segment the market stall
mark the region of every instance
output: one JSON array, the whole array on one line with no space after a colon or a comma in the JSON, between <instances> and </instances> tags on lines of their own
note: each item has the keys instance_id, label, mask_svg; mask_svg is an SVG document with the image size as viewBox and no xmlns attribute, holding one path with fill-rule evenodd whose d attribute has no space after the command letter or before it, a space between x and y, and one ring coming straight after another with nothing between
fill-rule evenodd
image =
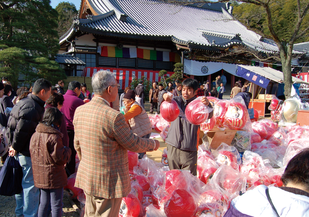
<instances>
[{"instance_id":1,"label":"market stall","mask_svg":"<svg viewBox=\"0 0 309 217\"><path fill-rule=\"evenodd\" d=\"M249 107L256 109L259 113L259 117L264 117L266 113L268 113L267 105L269 104L273 96L278 96L280 90L283 94L284 83L282 82L284 78L282 72L269 67L262 67L252 66L238 65L236 74L241 77L251 82L249 90L252 94L252 98ZM300 83L308 86L309 83L298 78L292 76L292 83ZM298 91L294 91L294 93Z\"/></svg>"}]
</instances>

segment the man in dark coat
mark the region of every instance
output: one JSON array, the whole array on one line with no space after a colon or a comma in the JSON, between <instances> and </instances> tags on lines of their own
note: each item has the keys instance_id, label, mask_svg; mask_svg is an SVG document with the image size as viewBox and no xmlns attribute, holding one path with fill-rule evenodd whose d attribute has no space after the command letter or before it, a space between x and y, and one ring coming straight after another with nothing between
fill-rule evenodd
<instances>
[{"instance_id":1,"label":"man in dark coat","mask_svg":"<svg viewBox=\"0 0 309 217\"><path fill-rule=\"evenodd\" d=\"M32 167L29 148L31 137L35 131L37 125L42 119L44 111L44 106L45 102L49 97L51 93L51 83L44 79L38 79L34 84L32 91L27 97L19 101L13 108L10 114L7 125L9 145L11 145L9 152L10 156L17 156L19 162L23 170L23 175L22 184L23 192L15 195L16 201L16 207L15 212L16 216L37 216L40 194L39 189L34 186Z\"/></svg>"}]
</instances>

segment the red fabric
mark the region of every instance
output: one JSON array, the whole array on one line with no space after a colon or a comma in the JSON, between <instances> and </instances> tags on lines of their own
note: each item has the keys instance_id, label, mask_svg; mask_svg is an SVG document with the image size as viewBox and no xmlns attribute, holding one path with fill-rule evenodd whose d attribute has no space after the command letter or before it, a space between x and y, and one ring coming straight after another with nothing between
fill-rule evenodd
<instances>
[{"instance_id":1,"label":"red fabric","mask_svg":"<svg viewBox=\"0 0 309 217\"><path fill-rule=\"evenodd\" d=\"M101 49L101 56L108 57L108 51L107 46L102 46Z\"/></svg>"},{"instance_id":2,"label":"red fabric","mask_svg":"<svg viewBox=\"0 0 309 217\"><path fill-rule=\"evenodd\" d=\"M204 96L204 90L203 90L199 88L198 87L197 96Z\"/></svg>"},{"instance_id":3,"label":"red fabric","mask_svg":"<svg viewBox=\"0 0 309 217\"><path fill-rule=\"evenodd\" d=\"M142 58L143 60L143 49L137 48L137 58Z\"/></svg>"}]
</instances>

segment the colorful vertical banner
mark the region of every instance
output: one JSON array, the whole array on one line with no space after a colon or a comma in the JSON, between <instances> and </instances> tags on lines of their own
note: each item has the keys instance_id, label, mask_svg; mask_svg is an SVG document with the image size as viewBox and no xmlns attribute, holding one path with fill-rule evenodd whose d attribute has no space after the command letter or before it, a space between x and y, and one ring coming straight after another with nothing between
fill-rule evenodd
<instances>
[{"instance_id":1,"label":"colorful vertical banner","mask_svg":"<svg viewBox=\"0 0 309 217\"><path fill-rule=\"evenodd\" d=\"M165 51L160 51L152 50L137 48L121 48L110 46L100 46L97 48L97 52L101 54L101 56L106 57L129 58L137 58L151 60L163 61L172 62L179 62L181 61L180 57L177 53Z\"/></svg>"}]
</instances>

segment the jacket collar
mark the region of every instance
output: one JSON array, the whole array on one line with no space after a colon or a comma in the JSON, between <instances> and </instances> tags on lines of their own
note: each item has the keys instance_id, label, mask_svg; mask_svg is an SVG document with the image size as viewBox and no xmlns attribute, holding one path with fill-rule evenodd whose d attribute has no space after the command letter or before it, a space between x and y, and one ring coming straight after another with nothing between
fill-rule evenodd
<instances>
[{"instance_id":1,"label":"jacket collar","mask_svg":"<svg viewBox=\"0 0 309 217\"><path fill-rule=\"evenodd\" d=\"M67 90L65 94L65 95L69 95L78 97L76 93L72 90Z\"/></svg>"},{"instance_id":2,"label":"jacket collar","mask_svg":"<svg viewBox=\"0 0 309 217\"><path fill-rule=\"evenodd\" d=\"M195 96L191 98L192 99L186 100L184 99L182 95L181 97L185 105L187 105L195 99L198 97Z\"/></svg>"},{"instance_id":3,"label":"jacket collar","mask_svg":"<svg viewBox=\"0 0 309 217\"><path fill-rule=\"evenodd\" d=\"M62 134L59 130L58 130L50 126L47 126L47 125L43 123L40 123L37 125L36 132L41 133L56 134L57 134L61 135L62 138Z\"/></svg>"},{"instance_id":4,"label":"jacket collar","mask_svg":"<svg viewBox=\"0 0 309 217\"><path fill-rule=\"evenodd\" d=\"M29 94L29 96L27 97L29 97L35 101L41 106L44 107L45 102L37 96L32 94L33 93Z\"/></svg>"}]
</instances>

